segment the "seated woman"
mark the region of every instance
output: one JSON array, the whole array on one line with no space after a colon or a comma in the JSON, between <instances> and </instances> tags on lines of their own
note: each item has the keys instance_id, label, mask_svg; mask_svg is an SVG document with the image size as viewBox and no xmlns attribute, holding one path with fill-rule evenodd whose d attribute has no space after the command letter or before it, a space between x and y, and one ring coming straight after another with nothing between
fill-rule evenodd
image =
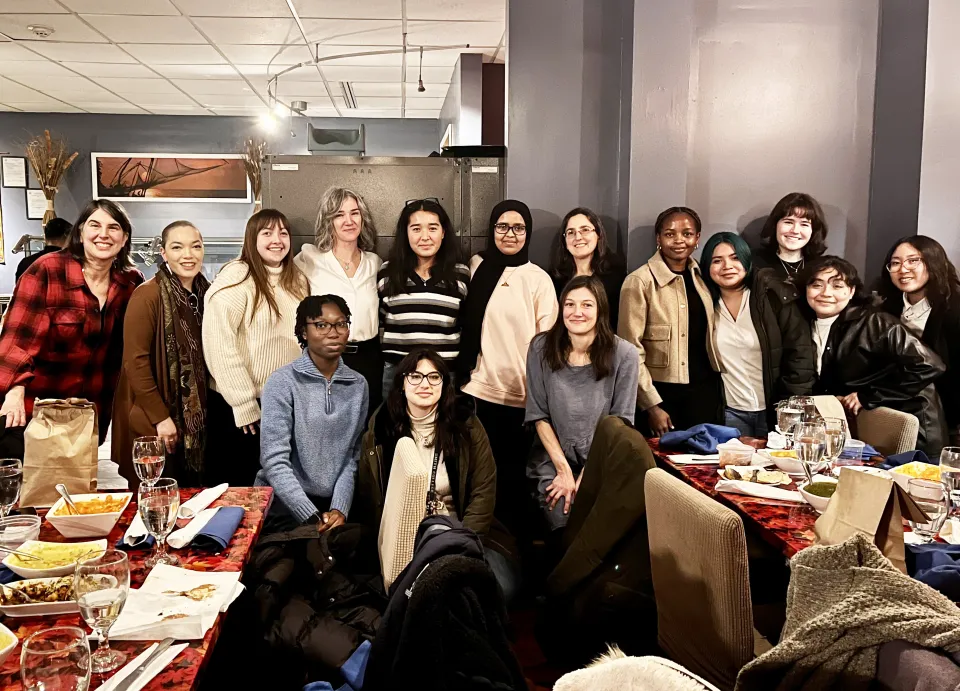
<instances>
[{"instance_id":1,"label":"seated woman","mask_svg":"<svg viewBox=\"0 0 960 691\"><path fill-rule=\"evenodd\" d=\"M273 487L277 500L265 527L266 532L286 531L304 524L316 524L320 533L344 523L351 507L363 424L366 419L369 395L366 379L343 363L341 357L349 337L350 311L343 299L335 295L306 297L297 308L295 334L304 349L301 357L271 374L263 388L261 430L261 469L256 477L255 485Z\"/></svg>"},{"instance_id":2,"label":"seated woman","mask_svg":"<svg viewBox=\"0 0 960 691\"><path fill-rule=\"evenodd\" d=\"M811 394L815 380L814 349L808 326L794 301L795 289L781 281L772 269L753 268L750 249L738 233L722 232L710 237L704 245L702 258L707 267L703 277L716 302L714 323L718 354L724 369L722 375L726 401L725 424L736 428L744 435L765 439L773 420L774 403L790 396Z\"/></svg>"},{"instance_id":3,"label":"seated woman","mask_svg":"<svg viewBox=\"0 0 960 691\"><path fill-rule=\"evenodd\" d=\"M861 410L885 406L918 416L920 424L918 447L932 457L938 456L945 439L944 417L934 383L946 370L942 360L911 333L901 321L880 309L866 292L854 265L836 256L824 256L808 265L797 277L797 286L805 292L807 313L812 319L812 336L817 352L817 364L820 377L814 393L836 395L848 412L855 417Z\"/></svg>"},{"instance_id":4,"label":"seated woman","mask_svg":"<svg viewBox=\"0 0 960 691\"><path fill-rule=\"evenodd\" d=\"M535 426L537 437L528 462L527 477L536 482L538 499L552 531L564 527L581 480L584 467L598 422L605 416L616 416L633 423L636 403L639 361L634 346L614 335L610 326L608 302L602 281L593 276L577 276L568 283L561 293L560 305L562 318L548 331L535 337L527 354L527 372L528 392L525 421Z\"/></svg>"}]
</instances>

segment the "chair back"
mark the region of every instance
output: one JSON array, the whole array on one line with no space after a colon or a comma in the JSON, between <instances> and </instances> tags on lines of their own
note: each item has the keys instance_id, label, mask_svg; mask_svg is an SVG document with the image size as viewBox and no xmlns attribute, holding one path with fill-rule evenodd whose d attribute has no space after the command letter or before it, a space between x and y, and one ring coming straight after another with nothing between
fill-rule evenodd
<instances>
[{"instance_id":1,"label":"chair back","mask_svg":"<svg viewBox=\"0 0 960 691\"><path fill-rule=\"evenodd\" d=\"M833 418L846 419L846 414L845 409L836 396L828 395L818 395L813 397L817 410L822 417L827 418Z\"/></svg>"},{"instance_id":2,"label":"chair back","mask_svg":"<svg viewBox=\"0 0 960 691\"><path fill-rule=\"evenodd\" d=\"M863 409L856 417L856 437L872 446L880 453L887 456L916 449L919 432L919 419L914 415L882 406L871 410Z\"/></svg>"},{"instance_id":3,"label":"chair back","mask_svg":"<svg viewBox=\"0 0 960 691\"><path fill-rule=\"evenodd\" d=\"M736 513L661 469L653 469L646 473L645 487L652 575L658 613L658 641L667 656L721 688L733 689L740 669L753 658L754 645L753 622L746 539L742 521Z\"/></svg>"}]
</instances>

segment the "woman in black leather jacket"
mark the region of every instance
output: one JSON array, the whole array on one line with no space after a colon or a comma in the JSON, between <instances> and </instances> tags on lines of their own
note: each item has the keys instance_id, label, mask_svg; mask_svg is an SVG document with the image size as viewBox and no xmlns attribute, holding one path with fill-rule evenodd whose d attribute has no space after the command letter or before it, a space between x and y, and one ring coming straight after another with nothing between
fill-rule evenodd
<instances>
[{"instance_id":1,"label":"woman in black leather jacket","mask_svg":"<svg viewBox=\"0 0 960 691\"><path fill-rule=\"evenodd\" d=\"M918 448L937 458L946 438L943 410L933 383L946 371L943 361L917 338L896 318L880 309L877 301L867 294L854 266L845 260L834 256L824 256L808 265L798 276L797 285L806 294L806 307L811 318L811 330L818 357L819 380L814 392L837 396L848 412L855 416L860 410L884 406L916 415L920 423Z\"/></svg>"}]
</instances>

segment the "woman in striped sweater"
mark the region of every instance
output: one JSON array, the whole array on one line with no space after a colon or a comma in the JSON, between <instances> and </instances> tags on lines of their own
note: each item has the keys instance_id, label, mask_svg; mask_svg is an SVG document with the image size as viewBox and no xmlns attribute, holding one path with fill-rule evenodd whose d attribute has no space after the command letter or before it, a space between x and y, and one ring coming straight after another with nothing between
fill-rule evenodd
<instances>
[{"instance_id":1,"label":"woman in striped sweater","mask_svg":"<svg viewBox=\"0 0 960 691\"><path fill-rule=\"evenodd\" d=\"M448 363L458 357L460 337L459 314L461 302L466 298L469 279L469 268L458 261L459 253L458 239L448 215L437 199L428 198L408 202L399 216L395 238L388 261L382 265L378 278L378 291L380 298L381 343L385 361L382 392L384 401L398 383L394 382L397 364L409 353L424 348L436 351Z\"/></svg>"}]
</instances>

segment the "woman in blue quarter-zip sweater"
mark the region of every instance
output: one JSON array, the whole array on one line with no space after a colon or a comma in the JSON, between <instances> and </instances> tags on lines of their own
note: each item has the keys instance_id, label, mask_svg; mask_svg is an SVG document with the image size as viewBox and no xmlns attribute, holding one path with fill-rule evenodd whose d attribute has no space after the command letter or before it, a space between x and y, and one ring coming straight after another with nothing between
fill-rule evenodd
<instances>
[{"instance_id":1,"label":"woman in blue quarter-zip sweater","mask_svg":"<svg viewBox=\"0 0 960 691\"><path fill-rule=\"evenodd\" d=\"M275 371L268 379L262 393L261 448L261 468L256 479L257 486L271 486L276 494L276 501L265 526L265 532L285 531L304 524L315 524L321 533L344 523L351 507L362 431L367 415L369 392L365 379L342 362L341 357L349 337L350 311L343 299L337 295L308 296L297 308L296 335L304 349L299 359Z\"/></svg>"}]
</instances>

